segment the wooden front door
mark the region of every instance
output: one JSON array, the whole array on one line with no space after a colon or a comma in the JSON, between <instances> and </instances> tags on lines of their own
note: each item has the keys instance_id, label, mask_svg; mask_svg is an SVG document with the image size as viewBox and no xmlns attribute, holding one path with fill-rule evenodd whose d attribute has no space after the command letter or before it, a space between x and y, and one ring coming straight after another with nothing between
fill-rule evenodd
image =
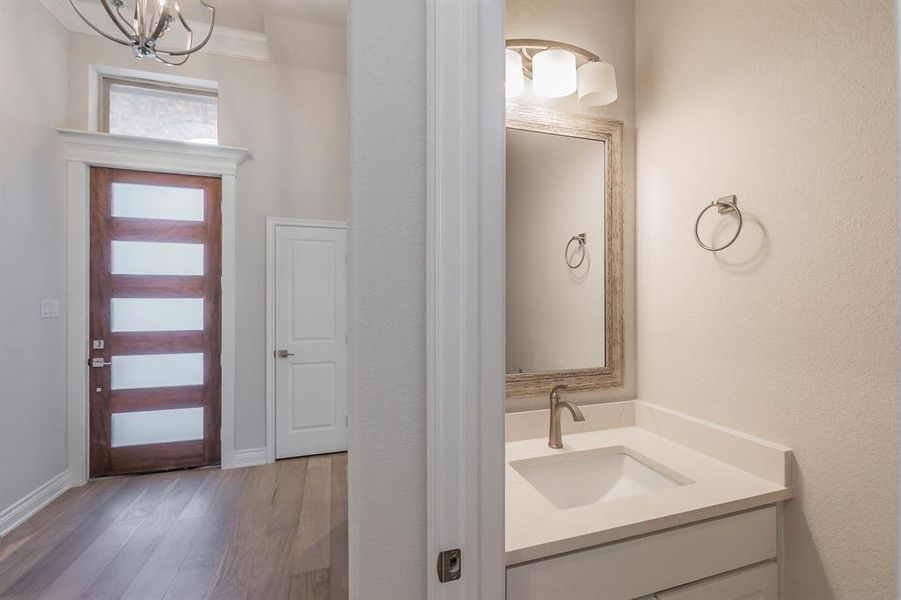
<instances>
[{"instance_id":1,"label":"wooden front door","mask_svg":"<svg viewBox=\"0 0 901 600\"><path fill-rule=\"evenodd\" d=\"M90 288L91 375L90 380L90 475L94 476L166 470L219 463L220 456L221 330L221 179L215 178L96 168L91 169L90 245L91 249Z\"/></svg>"}]
</instances>

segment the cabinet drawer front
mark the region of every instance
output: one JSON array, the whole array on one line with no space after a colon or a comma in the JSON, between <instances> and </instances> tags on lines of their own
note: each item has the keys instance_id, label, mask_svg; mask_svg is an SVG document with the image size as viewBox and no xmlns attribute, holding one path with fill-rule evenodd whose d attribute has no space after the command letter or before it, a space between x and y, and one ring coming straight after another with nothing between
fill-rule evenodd
<instances>
[{"instance_id":1,"label":"cabinet drawer front","mask_svg":"<svg viewBox=\"0 0 901 600\"><path fill-rule=\"evenodd\" d=\"M507 573L507 600L629 600L710 577L722 573L775 558L777 551L777 510L775 506L683 527L508 568Z\"/></svg>"},{"instance_id":2,"label":"cabinet drawer front","mask_svg":"<svg viewBox=\"0 0 901 600\"><path fill-rule=\"evenodd\" d=\"M778 600L778 567L775 562L771 561L715 577L696 583L656 594L656 600L709 600L713 598L720 600Z\"/></svg>"}]
</instances>

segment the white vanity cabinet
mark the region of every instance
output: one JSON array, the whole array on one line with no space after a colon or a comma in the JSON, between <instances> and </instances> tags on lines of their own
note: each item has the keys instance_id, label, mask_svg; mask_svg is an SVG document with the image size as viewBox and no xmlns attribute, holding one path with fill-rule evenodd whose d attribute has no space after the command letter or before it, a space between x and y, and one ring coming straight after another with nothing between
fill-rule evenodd
<instances>
[{"instance_id":1,"label":"white vanity cabinet","mask_svg":"<svg viewBox=\"0 0 901 600\"><path fill-rule=\"evenodd\" d=\"M507 567L507 600L629 600L648 597L660 600L730 600L749 597L761 600L776 600L778 595L777 541L778 537L778 505L768 506L607 544Z\"/></svg>"},{"instance_id":2,"label":"white vanity cabinet","mask_svg":"<svg viewBox=\"0 0 901 600\"><path fill-rule=\"evenodd\" d=\"M654 600L778 600L778 567L776 561L769 561L668 591L657 593Z\"/></svg>"}]
</instances>

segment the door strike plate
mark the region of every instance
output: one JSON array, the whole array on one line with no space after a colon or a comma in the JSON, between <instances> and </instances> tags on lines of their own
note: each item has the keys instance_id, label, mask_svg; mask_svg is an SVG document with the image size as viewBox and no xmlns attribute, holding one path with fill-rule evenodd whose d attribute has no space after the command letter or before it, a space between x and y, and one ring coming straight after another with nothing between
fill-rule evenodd
<instances>
[{"instance_id":1,"label":"door strike plate","mask_svg":"<svg viewBox=\"0 0 901 600\"><path fill-rule=\"evenodd\" d=\"M462 574L462 554L460 549L452 549L440 552L438 556L437 567L438 578L441 583L445 583L455 581L460 579Z\"/></svg>"}]
</instances>

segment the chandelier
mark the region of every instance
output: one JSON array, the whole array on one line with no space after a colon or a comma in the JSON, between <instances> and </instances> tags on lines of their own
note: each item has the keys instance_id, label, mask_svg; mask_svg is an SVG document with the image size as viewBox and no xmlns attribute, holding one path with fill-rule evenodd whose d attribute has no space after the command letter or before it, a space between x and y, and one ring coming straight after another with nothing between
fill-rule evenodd
<instances>
[{"instance_id":1,"label":"chandelier","mask_svg":"<svg viewBox=\"0 0 901 600\"><path fill-rule=\"evenodd\" d=\"M191 54L203 48L211 38L215 19L215 8L203 0L196 0L210 12L209 28L204 39L193 46L193 31L182 14L178 0L131 0L133 11L129 6L128 0L100 0L100 3L118 30L124 35L123 39L107 33L87 19L78 8L75 0L69 0L72 7L81 19L96 32L106 38L119 44L131 47L137 59L150 57L169 65L180 65L185 63ZM187 40L184 50L164 50L158 47L159 40L171 29L173 23L178 23L185 30Z\"/></svg>"}]
</instances>

